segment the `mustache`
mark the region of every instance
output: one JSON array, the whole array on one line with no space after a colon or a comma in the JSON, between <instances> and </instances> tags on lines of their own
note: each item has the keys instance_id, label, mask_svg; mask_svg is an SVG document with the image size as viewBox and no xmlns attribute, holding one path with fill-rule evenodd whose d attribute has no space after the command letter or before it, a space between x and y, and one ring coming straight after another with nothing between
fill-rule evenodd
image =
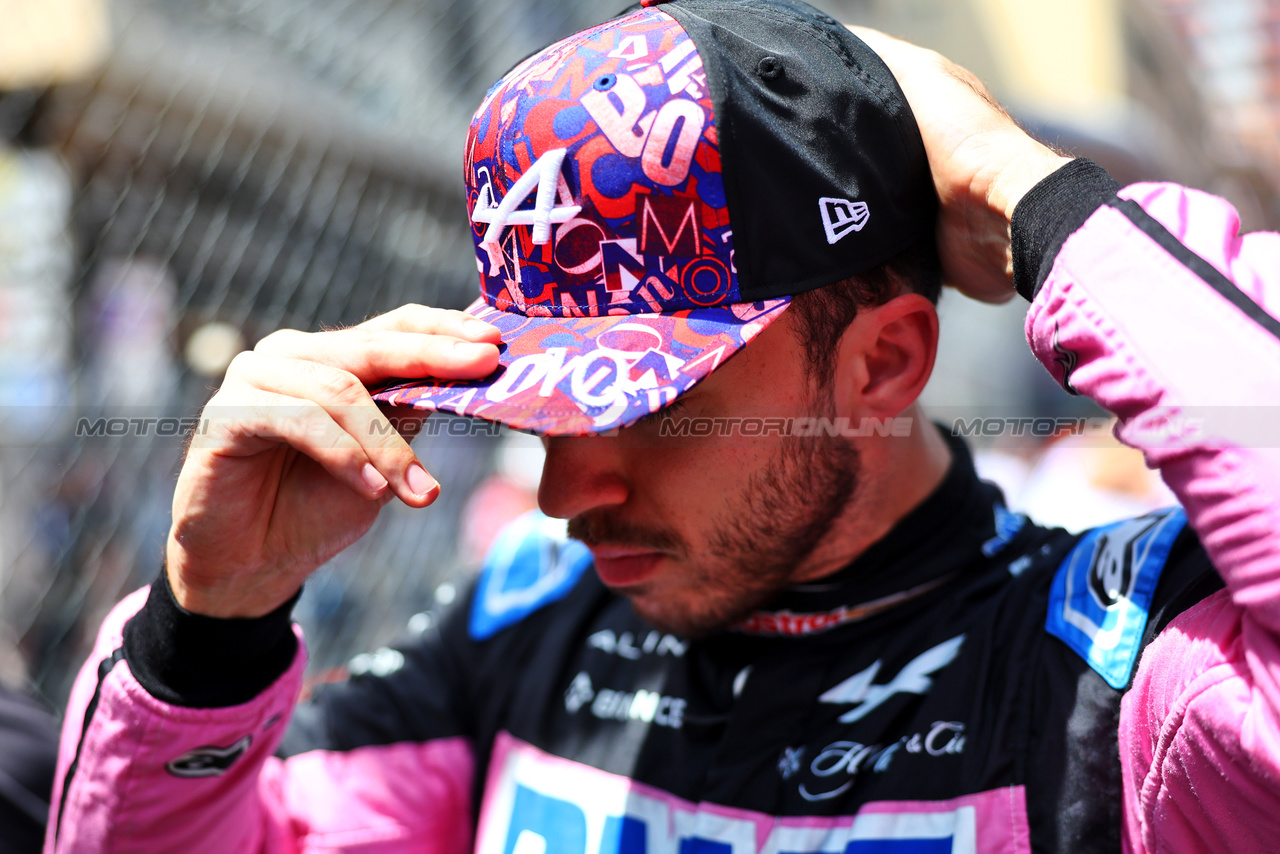
<instances>
[{"instance_id":1,"label":"mustache","mask_svg":"<svg viewBox=\"0 0 1280 854\"><path fill-rule=\"evenodd\" d=\"M601 513L589 513L573 517L569 520L567 530L569 537L580 541L589 546L604 544L671 552L681 552L686 549L683 540L672 531L630 523L613 516Z\"/></svg>"}]
</instances>

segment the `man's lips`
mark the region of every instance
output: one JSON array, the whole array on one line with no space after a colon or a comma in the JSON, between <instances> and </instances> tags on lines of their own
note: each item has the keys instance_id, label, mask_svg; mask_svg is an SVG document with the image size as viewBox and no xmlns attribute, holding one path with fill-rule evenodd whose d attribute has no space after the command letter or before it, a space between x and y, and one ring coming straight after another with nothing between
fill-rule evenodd
<instances>
[{"instance_id":1,"label":"man's lips","mask_svg":"<svg viewBox=\"0 0 1280 854\"><path fill-rule=\"evenodd\" d=\"M596 570L603 582L609 587L624 587L634 585L643 581L654 573L660 560L665 556L665 552L652 549L605 544L589 545L594 557Z\"/></svg>"}]
</instances>

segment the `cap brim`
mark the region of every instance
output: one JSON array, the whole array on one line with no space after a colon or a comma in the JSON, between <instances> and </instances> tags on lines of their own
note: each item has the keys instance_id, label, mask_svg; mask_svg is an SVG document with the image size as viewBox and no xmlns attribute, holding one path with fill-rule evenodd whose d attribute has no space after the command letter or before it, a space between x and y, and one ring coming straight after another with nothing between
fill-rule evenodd
<instances>
[{"instance_id":1,"label":"cap brim","mask_svg":"<svg viewBox=\"0 0 1280 854\"><path fill-rule=\"evenodd\" d=\"M477 417L544 435L587 435L624 427L672 402L711 372L784 312L790 297L772 300L658 314L635 314L598 317L531 317L496 309L477 299L466 312L499 328L502 340L498 370L483 379L470 381L427 379L395 381L376 390L372 397L380 403Z\"/></svg>"}]
</instances>

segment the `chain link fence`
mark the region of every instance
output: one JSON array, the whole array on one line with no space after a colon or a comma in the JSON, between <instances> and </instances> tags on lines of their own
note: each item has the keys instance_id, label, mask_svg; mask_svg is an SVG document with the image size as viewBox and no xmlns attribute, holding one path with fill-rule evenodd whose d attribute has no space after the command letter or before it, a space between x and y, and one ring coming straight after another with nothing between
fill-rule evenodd
<instances>
[{"instance_id":1,"label":"chain link fence","mask_svg":"<svg viewBox=\"0 0 1280 854\"><path fill-rule=\"evenodd\" d=\"M103 615L123 594L152 580L160 568L174 482L187 428L235 352L280 327L315 330L356 322L409 301L463 308L477 288L459 177L466 124L488 85L523 56L616 10L581 0L116 0L108 5L113 42L107 62L92 77L42 90L0 94L0 600L0 676L23 681L59 705ZM491 478L502 439L486 435L452 438L419 439L419 450L447 490L427 513L389 505L372 532L312 578L297 613L311 639L313 678L423 622L475 558L466 548L467 500Z\"/></svg>"}]
</instances>

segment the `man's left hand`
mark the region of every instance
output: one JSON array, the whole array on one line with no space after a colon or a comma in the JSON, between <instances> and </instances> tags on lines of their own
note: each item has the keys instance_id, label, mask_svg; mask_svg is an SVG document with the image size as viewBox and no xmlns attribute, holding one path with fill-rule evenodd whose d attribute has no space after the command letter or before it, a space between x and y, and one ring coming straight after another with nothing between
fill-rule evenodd
<instances>
[{"instance_id":1,"label":"man's left hand","mask_svg":"<svg viewBox=\"0 0 1280 854\"><path fill-rule=\"evenodd\" d=\"M919 125L941 206L938 229L938 245L945 281L967 295L986 302L1004 302L1014 296L1009 226L1016 204L1035 184L1071 160L1028 136L997 103L975 75L937 53L860 26L849 29L875 51L890 68L904 92Z\"/></svg>"}]
</instances>

